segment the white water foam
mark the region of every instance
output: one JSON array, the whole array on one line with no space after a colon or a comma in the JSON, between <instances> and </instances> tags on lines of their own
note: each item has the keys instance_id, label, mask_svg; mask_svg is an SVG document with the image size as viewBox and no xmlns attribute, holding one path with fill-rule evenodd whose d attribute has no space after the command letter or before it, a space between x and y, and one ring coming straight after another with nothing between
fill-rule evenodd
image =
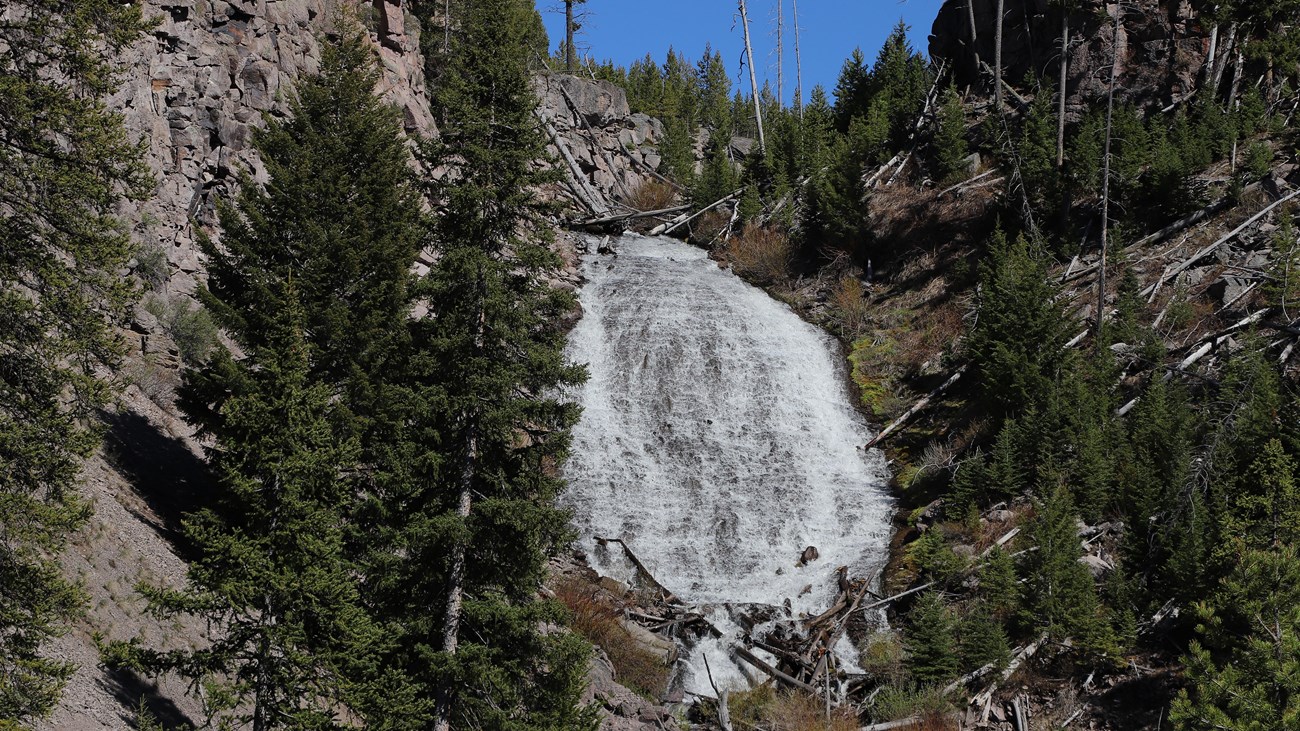
<instances>
[{"instance_id":1,"label":"white water foam","mask_svg":"<svg viewBox=\"0 0 1300 731\"><path fill-rule=\"evenodd\" d=\"M837 342L776 300L709 261L703 251L674 240L631 235L613 241L617 256L586 256L582 267L587 282L579 294L585 315L570 335L567 356L589 367L590 380L572 396L584 408L565 473L570 485L562 501L573 510L581 543L599 572L629 581L634 571L615 547L597 548L592 537L623 538L662 584L703 611L727 637L695 645L688 653L683 679L687 691L712 694L701 659L707 655L715 683L735 689L748 688L754 670L738 667L726 649L740 629L726 608L733 604L789 605L794 615L824 611L836 593L835 568L847 564L854 576L875 575L885 561L892 504L886 489L888 473L881 453L860 448L872 435L863 418L851 407ZM806 546L816 546L821 557L803 568L796 565Z\"/></svg>"}]
</instances>

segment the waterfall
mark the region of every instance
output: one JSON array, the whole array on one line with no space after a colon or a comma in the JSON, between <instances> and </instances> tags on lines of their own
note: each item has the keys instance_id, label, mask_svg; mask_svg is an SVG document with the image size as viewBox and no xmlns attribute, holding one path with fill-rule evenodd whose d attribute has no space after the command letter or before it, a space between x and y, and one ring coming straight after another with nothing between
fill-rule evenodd
<instances>
[{"instance_id":1,"label":"waterfall","mask_svg":"<svg viewBox=\"0 0 1300 731\"><path fill-rule=\"evenodd\" d=\"M584 409L565 471L569 486L562 500L572 510L581 545L597 572L630 581L633 571L616 547L598 548L592 537L623 538L659 581L684 601L698 606L725 634L738 631L728 608L745 605L789 606L793 616L825 610L836 594L836 567L847 564L853 576L876 575L886 559L891 501L886 491L888 473L880 452L861 449L871 435L863 418L851 406L839 345L823 331L801 320L789 307L709 261L704 251L673 240L628 235L614 241L615 256L588 255L582 263L586 282L579 294L584 315L569 337L567 357L589 367L589 381L572 396ZM711 693L700 659L707 654L715 681L741 690L749 685L746 671L728 659L728 637L696 646L687 653L683 681L690 692ZM799 567L801 552L814 545L821 557ZM852 647L841 645L852 663Z\"/></svg>"}]
</instances>

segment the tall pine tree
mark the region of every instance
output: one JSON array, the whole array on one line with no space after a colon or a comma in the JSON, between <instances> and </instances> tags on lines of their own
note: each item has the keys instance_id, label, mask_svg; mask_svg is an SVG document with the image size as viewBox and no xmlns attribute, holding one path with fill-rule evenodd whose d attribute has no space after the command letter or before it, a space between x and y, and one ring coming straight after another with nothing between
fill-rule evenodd
<instances>
[{"instance_id":1,"label":"tall pine tree","mask_svg":"<svg viewBox=\"0 0 1300 731\"><path fill-rule=\"evenodd\" d=\"M64 578L56 557L89 510L76 489L82 460L98 446L98 433L89 423L110 392L93 370L116 359L119 345L112 326L122 323L134 294L129 282L120 276L133 252L125 227L112 215L123 194L142 196L150 186L138 146L129 141L120 121L101 101L116 86L115 69L106 59L141 36L146 27L138 5L102 0L13 0L4 4L0 35L0 201L0 728L30 723L51 711L73 666L49 657L41 648L81 610L82 594Z\"/></svg>"}]
</instances>

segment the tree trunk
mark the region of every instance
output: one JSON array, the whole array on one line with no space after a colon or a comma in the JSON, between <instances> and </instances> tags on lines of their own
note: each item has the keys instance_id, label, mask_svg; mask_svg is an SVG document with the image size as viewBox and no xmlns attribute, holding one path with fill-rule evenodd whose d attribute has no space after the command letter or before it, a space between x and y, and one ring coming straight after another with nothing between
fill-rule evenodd
<instances>
[{"instance_id":1,"label":"tree trunk","mask_svg":"<svg viewBox=\"0 0 1300 731\"><path fill-rule=\"evenodd\" d=\"M574 45L574 38L575 32L573 12L574 0L565 0L566 26L566 71L571 74L576 73L577 69L577 58Z\"/></svg>"},{"instance_id":2,"label":"tree trunk","mask_svg":"<svg viewBox=\"0 0 1300 731\"><path fill-rule=\"evenodd\" d=\"M784 98L784 68L783 63L784 59L783 34L784 27L783 4L782 0L778 0L777 35L777 50L778 54L777 65L778 86L777 93L778 109L783 108Z\"/></svg>"},{"instance_id":3,"label":"tree trunk","mask_svg":"<svg viewBox=\"0 0 1300 731\"><path fill-rule=\"evenodd\" d=\"M796 64L796 78L795 103L799 113L800 120L803 120L802 78L799 25L798 21L797 0L792 0L792 15L794 27L794 32Z\"/></svg>"},{"instance_id":4,"label":"tree trunk","mask_svg":"<svg viewBox=\"0 0 1300 731\"><path fill-rule=\"evenodd\" d=\"M1110 86L1109 85L1103 163L1103 173L1101 239L1101 257L1099 266L1096 322L1095 329L1096 347L1103 347L1101 333L1105 318L1106 276L1109 220L1109 193L1111 154L1114 95L1118 71L1118 52L1122 13L1122 7L1116 6L1113 29Z\"/></svg>"},{"instance_id":5,"label":"tree trunk","mask_svg":"<svg viewBox=\"0 0 1300 731\"><path fill-rule=\"evenodd\" d=\"M1056 163L1058 174L1063 171L1064 163L1064 151L1066 120L1066 89L1069 64L1068 60L1069 38L1069 8L1062 8L1061 54L1059 68L1058 97L1058 115L1057 156Z\"/></svg>"},{"instance_id":6,"label":"tree trunk","mask_svg":"<svg viewBox=\"0 0 1300 731\"><path fill-rule=\"evenodd\" d=\"M1205 63L1203 67L1203 76L1202 85L1208 85L1213 78L1214 70L1216 63L1219 29L1217 22L1211 29L1209 41L1209 47Z\"/></svg>"},{"instance_id":7,"label":"tree trunk","mask_svg":"<svg viewBox=\"0 0 1300 731\"><path fill-rule=\"evenodd\" d=\"M1001 113L1003 100L1002 85L1002 53L1003 31L1004 0L997 0L996 7L995 32L994 83L995 91L994 100L996 112Z\"/></svg>"},{"instance_id":8,"label":"tree trunk","mask_svg":"<svg viewBox=\"0 0 1300 731\"><path fill-rule=\"evenodd\" d=\"M749 30L746 0L739 0L739 9L741 14L746 56L751 86L755 118L756 119L758 139L760 151L765 155L766 153L765 136L755 69Z\"/></svg>"},{"instance_id":9,"label":"tree trunk","mask_svg":"<svg viewBox=\"0 0 1300 731\"><path fill-rule=\"evenodd\" d=\"M452 550L451 565L447 580L447 593L442 632L442 652L454 656L458 649L458 640L462 611L467 547L465 541L457 541ZM479 423L481 415L476 407L468 414L462 458L462 464L458 480L459 495L456 513L463 526L470 515L473 501L472 490L479 457ZM434 731L449 731L451 716L451 693L449 688L439 688L436 700ZM474 347L476 356L481 356L484 348L486 321L483 274L480 269L477 295L479 299Z\"/></svg>"},{"instance_id":10,"label":"tree trunk","mask_svg":"<svg viewBox=\"0 0 1300 731\"><path fill-rule=\"evenodd\" d=\"M967 3L971 48L975 65L977 69L981 66L981 61L978 49L978 37L974 7L974 0L968 0Z\"/></svg>"},{"instance_id":11,"label":"tree trunk","mask_svg":"<svg viewBox=\"0 0 1300 731\"><path fill-rule=\"evenodd\" d=\"M1235 46L1236 36L1238 28L1235 22L1229 25L1227 36L1224 42L1224 48L1218 59L1214 59L1214 73L1211 82L1210 91L1212 95L1217 95L1226 66Z\"/></svg>"}]
</instances>

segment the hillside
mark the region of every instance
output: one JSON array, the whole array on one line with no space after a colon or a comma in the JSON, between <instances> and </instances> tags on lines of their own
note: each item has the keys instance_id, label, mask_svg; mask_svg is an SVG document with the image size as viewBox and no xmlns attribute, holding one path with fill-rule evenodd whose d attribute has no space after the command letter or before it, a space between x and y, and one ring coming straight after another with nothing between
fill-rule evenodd
<instances>
[{"instance_id":1,"label":"hillside","mask_svg":"<svg viewBox=\"0 0 1300 731\"><path fill-rule=\"evenodd\" d=\"M192 728L223 719L238 727L673 728L1285 728L1295 721L1300 539L1300 171L1293 115L1300 106L1300 8L1293 3L946 0L922 55L900 26L877 55L848 58L836 88L795 107L733 93L721 55L558 72L531 2L492 0L461 15L449 2L299 0L153 0L112 10L98 0L1 10L3 126L32 132L0 143L0 210L15 256L0 263L6 342L0 444L5 630L0 646L0 728ZM561 357L585 254L627 229L682 237L840 339L857 408L878 427L899 507L883 577L839 575L839 591L824 615L741 614L743 649L762 653L758 689L688 702L676 663L683 637L719 631L637 564L640 587L594 573L556 502L575 411L552 396L584 377ZM857 659L840 669L836 642L844 635ZM44 114L22 99L39 94L64 113Z\"/></svg>"}]
</instances>

